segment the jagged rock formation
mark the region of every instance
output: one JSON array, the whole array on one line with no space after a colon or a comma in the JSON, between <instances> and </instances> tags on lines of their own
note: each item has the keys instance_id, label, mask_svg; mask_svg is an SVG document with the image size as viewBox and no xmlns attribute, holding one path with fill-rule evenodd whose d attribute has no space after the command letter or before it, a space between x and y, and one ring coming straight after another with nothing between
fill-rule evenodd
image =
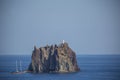
<instances>
[{"instance_id":1,"label":"jagged rock formation","mask_svg":"<svg viewBox=\"0 0 120 80\"><path fill-rule=\"evenodd\" d=\"M47 45L48 46L37 48L35 46L32 54L32 60L29 66L28 70L31 71L36 72L34 73L47 72L75 72L80 70L77 64L76 57L76 55L74 51L69 47L67 43L61 43L61 44L57 46L57 45L52 46L54 45L49 46Z\"/></svg>"}]
</instances>

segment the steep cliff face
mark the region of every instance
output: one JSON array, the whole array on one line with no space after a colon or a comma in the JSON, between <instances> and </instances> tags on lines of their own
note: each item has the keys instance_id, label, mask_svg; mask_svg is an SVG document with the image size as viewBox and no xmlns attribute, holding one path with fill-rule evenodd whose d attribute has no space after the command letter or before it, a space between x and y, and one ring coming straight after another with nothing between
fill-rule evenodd
<instances>
[{"instance_id":1,"label":"steep cliff face","mask_svg":"<svg viewBox=\"0 0 120 80\"><path fill-rule=\"evenodd\" d=\"M57 45L52 46L54 45L49 46L47 45L48 46L37 48L35 46L32 54L32 60L29 66L28 70L31 71L36 72L34 73L47 72L75 72L80 70L77 64L76 55L74 51L69 47L67 43L61 43L61 44L57 46Z\"/></svg>"}]
</instances>

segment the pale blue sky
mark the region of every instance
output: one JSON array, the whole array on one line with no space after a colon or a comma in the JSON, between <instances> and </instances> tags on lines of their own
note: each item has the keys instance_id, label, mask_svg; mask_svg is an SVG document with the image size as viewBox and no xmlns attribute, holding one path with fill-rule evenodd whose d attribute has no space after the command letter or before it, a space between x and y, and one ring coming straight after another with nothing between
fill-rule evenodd
<instances>
[{"instance_id":1,"label":"pale blue sky","mask_svg":"<svg viewBox=\"0 0 120 80\"><path fill-rule=\"evenodd\" d=\"M57 44L61 43L63 39L67 42L68 42L71 48L78 54L120 54L120 1L118 0L0 0L0 54L31 54L34 45L38 46L36 47L44 46L47 44Z\"/></svg>"}]
</instances>

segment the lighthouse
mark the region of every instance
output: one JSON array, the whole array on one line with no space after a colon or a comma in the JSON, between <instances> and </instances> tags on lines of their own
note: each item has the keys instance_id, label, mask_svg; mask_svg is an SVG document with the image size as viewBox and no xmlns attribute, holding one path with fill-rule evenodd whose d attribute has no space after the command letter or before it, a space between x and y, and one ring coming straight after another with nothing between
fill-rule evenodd
<instances>
[{"instance_id":1,"label":"lighthouse","mask_svg":"<svg viewBox=\"0 0 120 80\"><path fill-rule=\"evenodd\" d=\"M63 41L63 45L65 43L64 39Z\"/></svg>"}]
</instances>

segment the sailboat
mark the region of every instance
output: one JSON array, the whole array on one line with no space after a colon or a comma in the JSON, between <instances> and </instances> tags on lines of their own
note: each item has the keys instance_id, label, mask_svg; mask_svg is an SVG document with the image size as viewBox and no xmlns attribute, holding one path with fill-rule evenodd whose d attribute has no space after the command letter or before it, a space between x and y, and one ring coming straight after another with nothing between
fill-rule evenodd
<instances>
[{"instance_id":1,"label":"sailboat","mask_svg":"<svg viewBox=\"0 0 120 80\"><path fill-rule=\"evenodd\" d=\"M15 72L12 72L13 74L22 74L22 73L26 73L26 71L22 71L22 65L20 60L20 64L18 69L18 64L16 59L16 71ZM19 70L18 70L19 69Z\"/></svg>"}]
</instances>

